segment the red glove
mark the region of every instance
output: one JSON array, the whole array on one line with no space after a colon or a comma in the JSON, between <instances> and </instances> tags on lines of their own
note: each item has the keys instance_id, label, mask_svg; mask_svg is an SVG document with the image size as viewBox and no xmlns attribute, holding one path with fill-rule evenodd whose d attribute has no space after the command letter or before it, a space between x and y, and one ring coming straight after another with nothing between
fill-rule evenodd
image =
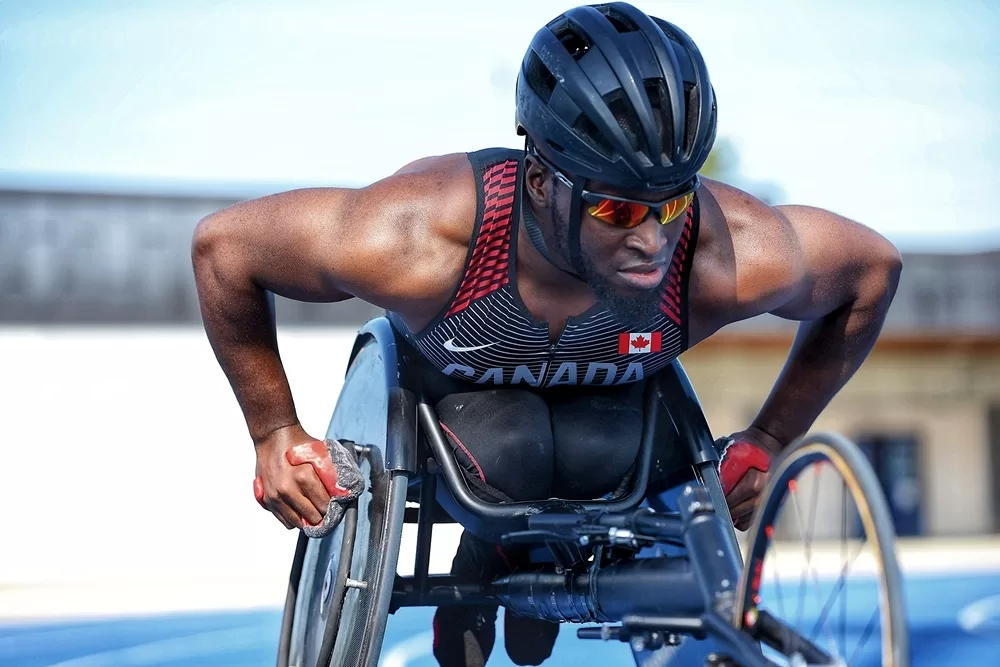
<instances>
[{"instance_id":1,"label":"red glove","mask_svg":"<svg viewBox=\"0 0 1000 667\"><path fill-rule=\"evenodd\" d=\"M350 491L339 484L337 470L324 442L316 440L307 443L298 445L286 451L285 457L290 465L310 464L329 495L333 498L342 498L350 495ZM267 509L263 499L264 495L264 487L262 478L258 476L254 478L253 487L255 499L263 508Z\"/></svg>"},{"instance_id":2,"label":"red glove","mask_svg":"<svg viewBox=\"0 0 1000 667\"><path fill-rule=\"evenodd\" d=\"M765 473L769 471L771 456L769 452L758 446L745 441L731 441L723 452L719 471L724 493L727 497L739 481L752 469Z\"/></svg>"},{"instance_id":3,"label":"red glove","mask_svg":"<svg viewBox=\"0 0 1000 667\"><path fill-rule=\"evenodd\" d=\"M286 451L286 460L292 465L311 464L315 473L323 484L328 494L332 497L345 497L350 495L350 490L341 486L339 482L337 469L329 452L327 443L315 440L308 443L298 445Z\"/></svg>"},{"instance_id":4,"label":"red glove","mask_svg":"<svg viewBox=\"0 0 1000 667\"><path fill-rule=\"evenodd\" d=\"M329 440L310 440L283 450L285 462L290 467L309 465L326 492L322 507L315 507L321 514L321 520L315 524L304 518L294 523L288 517L281 519L287 526L299 526L308 537L321 538L333 531L340 522L347 504L354 500L364 489L364 480L353 453L353 444ZM256 475L253 484L254 496L259 504L266 509L273 511L265 500L267 485L262 475ZM291 487L295 493L298 481L293 474ZM285 479L274 476L288 487L288 474ZM303 494L303 500L315 503ZM278 457L283 451L279 450ZM291 492L285 491L286 496Z\"/></svg>"}]
</instances>

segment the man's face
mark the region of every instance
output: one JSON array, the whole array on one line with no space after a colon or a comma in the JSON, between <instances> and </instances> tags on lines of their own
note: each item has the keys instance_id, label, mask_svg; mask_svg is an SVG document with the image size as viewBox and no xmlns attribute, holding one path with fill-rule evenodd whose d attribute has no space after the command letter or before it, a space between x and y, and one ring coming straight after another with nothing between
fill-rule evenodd
<instances>
[{"instance_id":1,"label":"man's face","mask_svg":"<svg viewBox=\"0 0 1000 667\"><path fill-rule=\"evenodd\" d=\"M605 302L619 318L634 324L648 323L658 312L661 286L666 279L670 261L683 230L686 216L682 215L665 225L661 225L655 214L651 211L642 223L631 229L619 228L587 214L588 204L581 201L581 224L580 245L585 280L598 298ZM554 226L555 250L568 262L570 257L569 240L569 220L572 191L564 183L555 179L552 218ZM593 192L650 201L661 200L669 196L662 191L632 191L613 188L588 181L584 188Z\"/></svg>"}]
</instances>

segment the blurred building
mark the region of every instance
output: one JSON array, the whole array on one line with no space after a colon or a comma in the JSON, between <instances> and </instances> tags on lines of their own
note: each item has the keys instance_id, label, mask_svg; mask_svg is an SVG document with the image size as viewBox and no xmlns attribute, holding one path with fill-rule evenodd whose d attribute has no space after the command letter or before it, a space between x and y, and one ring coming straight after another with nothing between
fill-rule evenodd
<instances>
[{"instance_id":1,"label":"blurred building","mask_svg":"<svg viewBox=\"0 0 1000 667\"><path fill-rule=\"evenodd\" d=\"M903 280L879 342L868 361L828 408L815 427L839 431L859 441L870 454L892 504L899 535L953 535L1000 531L1000 250L967 255L906 254ZM130 182L110 185L105 181L7 178L0 183L0 325L198 325L200 321L189 256L192 229L201 218L236 201L265 193L217 186L210 192L196 185ZM785 359L795 324L764 317L732 326L685 355L683 360L717 434L744 428L763 402ZM357 300L328 306L278 300L280 324L357 326L381 310Z\"/></svg>"},{"instance_id":2,"label":"blurred building","mask_svg":"<svg viewBox=\"0 0 1000 667\"><path fill-rule=\"evenodd\" d=\"M200 323L200 318L189 253L192 230L202 217L242 199L263 195L252 188L217 186L208 189L198 184L170 184L133 181L109 184L107 180L7 178L0 180L0 323L102 324L131 325ZM320 306L279 300L279 320L290 323L353 324L381 311L360 301Z\"/></svg>"}]
</instances>

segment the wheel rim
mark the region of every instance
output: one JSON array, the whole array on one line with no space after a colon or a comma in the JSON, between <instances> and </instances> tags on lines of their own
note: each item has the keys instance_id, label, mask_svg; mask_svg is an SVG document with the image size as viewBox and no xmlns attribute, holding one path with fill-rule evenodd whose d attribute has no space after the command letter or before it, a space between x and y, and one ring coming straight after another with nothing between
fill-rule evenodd
<instances>
[{"instance_id":1,"label":"wheel rim","mask_svg":"<svg viewBox=\"0 0 1000 667\"><path fill-rule=\"evenodd\" d=\"M761 590L765 583L772 584L777 592L776 616L797 628L806 637L819 633L821 640L816 645L841 659L840 664L871 664L863 661L873 655L864 651L873 633L873 621L880 621L881 650L874 653L874 659L887 666L902 667L907 664L908 650L899 571L895 555L895 537L881 490L863 455L849 441L825 437L791 448L774 468L749 537L748 556L741 583L741 595L736 606L734 622L738 628L751 628L768 609L761 607ZM841 565L832 584L824 590L813 564L816 508L820 506L819 489L834 472L841 482L842 504L840 513ZM799 604L795 614L783 602L786 596L781 579L792 559L777 557L778 566L771 566L769 574L765 561L768 554L776 551L788 523L810 532L806 547L806 568L799 582ZM872 603L875 612L856 636L857 641L853 647L846 641L848 595L855 606L871 592L858 585L857 571L852 572L867 547L870 551L865 565L873 570L878 587L877 600ZM864 530L865 540L853 545L848 542L848 497L853 503L857 522ZM804 608L802 595L807 587L814 591L816 620L807 627L801 622ZM811 494L813 501L803 509L802 495ZM839 633L839 644L831 631L831 624ZM838 601L840 605L839 618L834 607ZM811 472L816 479L807 480Z\"/></svg>"}]
</instances>

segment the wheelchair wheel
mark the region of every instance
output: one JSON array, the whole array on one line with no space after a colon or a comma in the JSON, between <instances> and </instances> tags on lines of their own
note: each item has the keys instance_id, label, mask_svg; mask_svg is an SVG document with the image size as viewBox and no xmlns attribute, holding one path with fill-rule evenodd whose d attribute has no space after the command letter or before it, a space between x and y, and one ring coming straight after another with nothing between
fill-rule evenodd
<instances>
[{"instance_id":1,"label":"wheelchair wheel","mask_svg":"<svg viewBox=\"0 0 1000 667\"><path fill-rule=\"evenodd\" d=\"M383 469L378 449L370 449L361 456L359 466L368 476L368 488L346 512L343 520L334 532L322 539L310 539L301 535L292 569L279 646L278 667L325 667L345 665L374 667L378 664L388 613L398 556L408 478L401 474L390 475Z\"/></svg>"},{"instance_id":2,"label":"wheelchair wheel","mask_svg":"<svg viewBox=\"0 0 1000 667\"><path fill-rule=\"evenodd\" d=\"M775 464L747 539L747 556L735 609L734 624L762 642L766 657L780 665L802 666L820 664L908 667L909 643L901 575L895 551L895 532L882 488L866 457L857 446L845 438L830 434L811 435L791 446ZM812 646L792 646L786 627L792 628ZM814 648L833 659L819 659ZM801 554L796 549L799 538L805 545Z\"/></svg>"},{"instance_id":3,"label":"wheelchair wheel","mask_svg":"<svg viewBox=\"0 0 1000 667\"><path fill-rule=\"evenodd\" d=\"M311 540L300 532L285 605L279 655L279 667L294 665L329 665L336 639L355 542L358 516L357 503L346 510L341 524L334 533L321 540Z\"/></svg>"},{"instance_id":4,"label":"wheelchair wheel","mask_svg":"<svg viewBox=\"0 0 1000 667\"><path fill-rule=\"evenodd\" d=\"M389 422L389 404L384 345L374 337L359 337L359 348L351 363L326 435L353 448L367 486L347 512L338 528L322 540L300 536L291 572L279 646L277 667L377 667L390 605L403 527L408 477L405 472L386 470L385 452Z\"/></svg>"}]
</instances>

